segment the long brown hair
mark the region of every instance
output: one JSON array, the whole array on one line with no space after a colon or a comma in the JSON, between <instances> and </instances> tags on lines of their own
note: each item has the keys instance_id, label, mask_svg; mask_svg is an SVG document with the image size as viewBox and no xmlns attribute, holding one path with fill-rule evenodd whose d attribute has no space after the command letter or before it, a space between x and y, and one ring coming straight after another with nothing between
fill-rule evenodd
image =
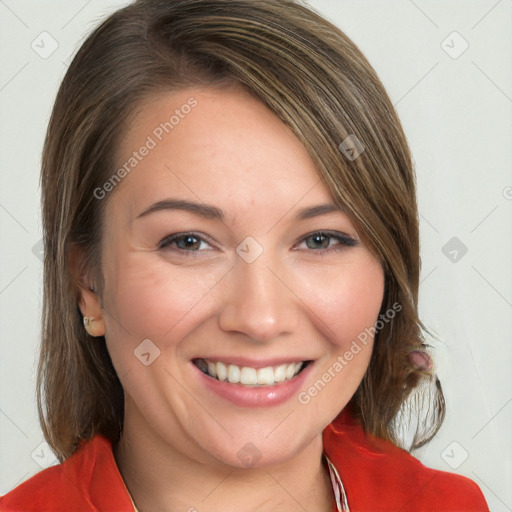
<instances>
[{"instance_id":1,"label":"long brown hair","mask_svg":"<svg viewBox=\"0 0 512 512\"><path fill-rule=\"evenodd\" d=\"M116 442L123 427L123 389L110 360L104 339L91 339L84 330L79 307L79 277L70 266L69 255L74 246L85 253L83 269L92 279L101 298L103 291L100 250L105 207L115 190L99 201L93 192L103 185L117 167L117 147L141 101L155 93L176 91L191 86L225 87L238 83L270 108L304 144L335 201L349 210L369 247L381 261L385 274L385 293L381 312L383 316L397 303L401 310L377 332L368 370L351 402L366 431L399 444L396 422L412 390L422 382L433 383L428 422L416 435L411 447L425 443L436 433L444 417L443 395L436 376L412 364L409 355L412 350L425 350L424 330L417 313L420 264L418 219L413 166L408 145L395 110L374 70L354 43L341 31L307 5L292 0L139 0L112 14L86 39L69 67L58 92L45 141L41 173L44 241L44 287L42 337L38 374L38 410L44 436L61 461L73 453L80 442L100 433ZM341 150L345 140L356 140L363 152L356 158Z\"/></svg>"}]
</instances>

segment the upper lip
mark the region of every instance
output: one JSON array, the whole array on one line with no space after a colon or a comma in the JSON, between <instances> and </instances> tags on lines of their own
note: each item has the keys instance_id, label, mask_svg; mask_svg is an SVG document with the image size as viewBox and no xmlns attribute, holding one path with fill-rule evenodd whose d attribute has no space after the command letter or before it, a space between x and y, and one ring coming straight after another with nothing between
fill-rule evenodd
<instances>
[{"instance_id":1,"label":"upper lip","mask_svg":"<svg viewBox=\"0 0 512 512\"><path fill-rule=\"evenodd\" d=\"M203 359L213 362L221 362L225 364L232 364L241 367L261 368L279 366L279 365L310 361L312 359L297 357L277 357L266 359L253 359L237 356L200 356L192 358L192 360Z\"/></svg>"}]
</instances>

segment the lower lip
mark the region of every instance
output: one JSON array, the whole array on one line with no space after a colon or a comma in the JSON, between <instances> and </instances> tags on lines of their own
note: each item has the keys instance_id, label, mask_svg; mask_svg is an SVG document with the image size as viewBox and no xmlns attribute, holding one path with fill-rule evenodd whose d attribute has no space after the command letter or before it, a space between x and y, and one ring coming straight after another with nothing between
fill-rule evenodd
<instances>
[{"instance_id":1,"label":"lower lip","mask_svg":"<svg viewBox=\"0 0 512 512\"><path fill-rule=\"evenodd\" d=\"M220 381L202 372L192 361L191 364L196 373L201 384L214 393L238 406L247 407L267 407L282 404L292 397L297 395L311 371L314 362L310 362L307 367L293 378L282 383L271 386L248 386L240 384L233 384L226 381Z\"/></svg>"}]
</instances>

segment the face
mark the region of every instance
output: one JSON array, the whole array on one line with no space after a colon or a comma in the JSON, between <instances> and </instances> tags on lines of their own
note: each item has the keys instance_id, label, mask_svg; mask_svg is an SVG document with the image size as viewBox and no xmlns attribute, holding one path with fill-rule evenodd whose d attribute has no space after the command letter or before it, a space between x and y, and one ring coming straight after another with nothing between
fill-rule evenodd
<instances>
[{"instance_id":1,"label":"face","mask_svg":"<svg viewBox=\"0 0 512 512\"><path fill-rule=\"evenodd\" d=\"M291 459L320 438L321 433L352 397L367 368L372 348L372 338L353 344L364 331L376 323L383 297L384 277L381 265L363 244L347 213L335 207L328 189L322 183L311 159L295 135L264 105L240 89L222 90L203 88L154 97L144 105L124 139L119 156L119 179L104 187L111 195L106 212L102 259L105 288L102 309L107 347L126 394L126 421L186 457L209 464L246 467L248 458L256 465L274 464Z\"/></svg>"}]
</instances>

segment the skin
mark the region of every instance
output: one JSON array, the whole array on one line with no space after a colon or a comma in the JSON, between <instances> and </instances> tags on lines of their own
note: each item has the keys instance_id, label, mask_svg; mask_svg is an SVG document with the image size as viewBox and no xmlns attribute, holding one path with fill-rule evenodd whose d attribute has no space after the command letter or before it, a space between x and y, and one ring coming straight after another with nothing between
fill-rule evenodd
<instances>
[{"instance_id":1,"label":"skin","mask_svg":"<svg viewBox=\"0 0 512 512\"><path fill-rule=\"evenodd\" d=\"M253 359L294 357L314 362L302 391L308 389L346 352L359 333L376 322L385 290L382 266L362 242L350 217L340 210L301 220L294 218L299 209L333 202L328 189L322 184L314 164L299 140L268 108L238 87L231 89L196 88L153 97L144 104L123 141L119 154L120 166L172 112L194 97L198 105L114 188L106 212L102 252L105 287L102 298L84 285L80 306L83 315L93 317L95 335L104 335L111 358L125 391L124 431L114 453L119 469L139 511L216 511L332 510L333 495L322 461L322 431L342 410L356 390L369 364L372 340L306 406L294 396L281 405L254 408L238 406L206 389L198 380L191 358L233 354ZM186 210L164 210L136 217L153 204L169 197L214 205L224 212L224 220L206 218ZM235 252L238 244L250 235L264 250L254 262L248 263ZM190 247L182 241L160 249L159 242L170 235L190 231L207 236ZM133 352L147 338L160 350L160 355L145 367ZM351 247L332 238L320 243L311 235L320 230L333 230L353 238L357 244ZM250 441L262 457L248 468L236 454Z\"/></svg>"}]
</instances>

